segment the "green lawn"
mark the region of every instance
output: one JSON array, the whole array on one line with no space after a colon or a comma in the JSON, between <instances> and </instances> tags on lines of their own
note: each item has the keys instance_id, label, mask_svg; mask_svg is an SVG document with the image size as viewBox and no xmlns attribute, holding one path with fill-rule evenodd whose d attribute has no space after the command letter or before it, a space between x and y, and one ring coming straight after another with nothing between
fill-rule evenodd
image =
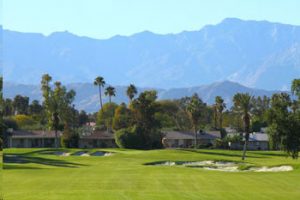
<instances>
[{"instance_id":1,"label":"green lawn","mask_svg":"<svg viewBox=\"0 0 300 200\"><path fill-rule=\"evenodd\" d=\"M229 199L240 200L248 199L253 200L293 200L300 199L300 160L293 160L278 152L249 152L246 162L259 166L293 165L294 170L290 172L223 172L177 166L148 166L144 163L169 160L174 161L188 161L217 160L240 161L240 151L203 150L195 151L181 150L160 150L144 151L111 149L115 154L108 157L77 157L73 156L65 157L54 155L47 149L7 149L4 153L9 156L8 163L4 164L3 180L5 184L2 187L5 200L132 200L190 200L194 199L209 200ZM17 158L12 156L18 154Z\"/></svg>"}]
</instances>

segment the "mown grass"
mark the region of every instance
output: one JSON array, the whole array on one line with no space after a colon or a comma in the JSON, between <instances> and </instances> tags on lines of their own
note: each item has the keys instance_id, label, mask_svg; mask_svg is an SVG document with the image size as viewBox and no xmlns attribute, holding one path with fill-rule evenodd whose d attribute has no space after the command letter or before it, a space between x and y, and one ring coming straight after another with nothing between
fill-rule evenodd
<instances>
[{"instance_id":1,"label":"mown grass","mask_svg":"<svg viewBox=\"0 0 300 200\"><path fill-rule=\"evenodd\" d=\"M246 162L256 166L267 166L292 165L295 169L290 172L267 172L263 173L249 172L229 172L207 171L203 169L174 166L158 166L144 165L148 163L163 161L178 161L222 160L240 162L241 151L203 150L157 150L147 151L112 149L105 149L105 151L115 152L114 156L104 157L86 157L74 156L64 157L53 155L52 149L7 149L5 152L7 163L4 164L3 182L4 180L3 191L5 200L63 200L67 199L74 200L175 200L211 200L228 199L250 200L254 199L261 200L290 200L300 199L300 160L292 160L280 152L249 152ZM73 153L80 150L72 149L68 151ZM93 152L99 150L94 149L88 151Z\"/></svg>"}]
</instances>

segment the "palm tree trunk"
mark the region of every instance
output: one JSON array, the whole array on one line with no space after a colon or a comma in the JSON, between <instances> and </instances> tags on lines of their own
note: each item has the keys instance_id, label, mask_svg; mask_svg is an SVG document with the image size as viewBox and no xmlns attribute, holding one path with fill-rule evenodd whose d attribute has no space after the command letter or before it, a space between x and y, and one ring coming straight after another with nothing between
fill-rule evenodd
<instances>
[{"instance_id":1,"label":"palm tree trunk","mask_svg":"<svg viewBox=\"0 0 300 200\"><path fill-rule=\"evenodd\" d=\"M195 126L194 128L195 137L194 146L195 150L197 147L197 130Z\"/></svg>"},{"instance_id":2,"label":"palm tree trunk","mask_svg":"<svg viewBox=\"0 0 300 200\"><path fill-rule=\"evenodd\" d=\"M55 148L58 148L58 132L59 131L55 130Z\"/></svg>"},{"instance_id":3,"label":"palm tree trunk","mask_svg":"<svg viewBox=\"0 0 300 200\"><path fill-rule=\"evenodd\" d=\"M243 149L243 153L242 160L245 160L247 148L248 143L249 139L250 125L250 116L247 114L246 113L244 117L245 135L245 141Z\"/></svg>"},{"instance_id":4,"label":"palm tree trunk","mask_svg":"<svg viewBox=\"0 0 300 200\"><path fill-rule=\"evenodd\" d=\"M99 91L100 105L102 111L102 105L103 107L102 100L101 87L99 84Z\"/></svg>"},{"instance_id":5,"label":"palm tree trunk","mask_svg":"<svg viewBox=\"0 0 300 200\"><path fill-rule=\"evenodd\" d=\"M246 154L248 143L249 137L249 133L246 133L245 140L243 148L243 151L242 160L245 160L246 156Z\"/></svg>"},{"instance_id":6,"label":"palm tree trunk","mask_svg":"<svg viewBox=\"0 0 300 200\"><path fill-rule=\"evenodd\" d=\"M222 113L220 113L219 126L221 135L221 139L224 139L225 137L224 133L222 129L223 129L222 123L223 119L222 117Z\"/></svg>"}]
</instances>

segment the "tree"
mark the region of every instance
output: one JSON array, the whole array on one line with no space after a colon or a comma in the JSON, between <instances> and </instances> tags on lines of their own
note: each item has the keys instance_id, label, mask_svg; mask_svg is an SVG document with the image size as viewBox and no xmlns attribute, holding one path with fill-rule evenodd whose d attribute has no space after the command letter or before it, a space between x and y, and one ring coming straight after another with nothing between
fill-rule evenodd
<instances>
[{"instance_id":1,"label":"tree","mask_svg":"<svg viewBox=\"0 0 300 200\"><path fill-rule=\"evenodd\" d=\"M300 79L294 79L292 83L291 90L294 95L298 96L299 102L300 100Z\"/></svg>"},{"instance_id":2,"label":"tree","mask_svg":"<svg viewBox=\"0 0 300 200\"><path fill-rule=\"evenodd\" d=\"M112 126L112 116L114 116L116 108L118 107L118 105L114 103L105 103L102 108L98 113L97 116L97 125L102 127L100 128L103 129L107 129L105 130L110 131Z\"/></svg>"},{"instance_id":3,"label":"tree","mask_svg":"<svg viewBox=\"0 0 300 200\"><path fill-rule=\"evenodd\" d=\"M130 84L127 89L126 92L127 95L130 101L130 103L131 103L134 97L137 93L137 88L132 84Z\"/></svg>"},{"instance_id":4,"label":"tree","mask_svg":"<svg viewBox=\"0 0 300 200\"><path fill-rule=\"evenodd\" d=\"M269 125L267 132L269 136L271 143L271 147L277 150L281 145L281 148L283 148L282 144L282 140L288 129L288 121L287 121L289 114L289 106L291 105L291 101L290 96L286 93L279 93L277 94L273 94L271 100L271 106L269 110L267 112L267 121Z\"/></svg>"},{"instance_id":5,"label":"tree","mask_svg":"<svg viewBox=\"0 0 300 200\"><path fill-rule=\"evenodd\" d=\"M43 107L39 102L38 100L33 100L31 104L29 106L29 114L34 115L40 115L43 111Z\"/></svg>"},{"instance_id":6,"label":"tree","mask_svg":"<svg viewBox=\"0 0 300 200\"><path fill-rule=\"evenodd\" d=\"M43 103L48 117L48 124L49 128L55 130L55 147L58 148L58 130L60 129L60 125L61 121L65 125L70 123L71 117L71 107L72 109L71 105L74 100L76 94L74 90L67 91L66 87L62 86L60 82L58 82L58 81L54 83L55 86L53 90L51 89L50 84L52 77L47 74L43 75L41 83L42 83L42 91L44 99Z\"/></svg>"},{"instance_id":7,"label":"tree","mask_svg":"<svg viewBox=\"0 0 300 200\"><path fill-rule=\"evenodd\" d=\"M216 96L215 101L216 108L218 115L217 113L219 120L219 126L221 137L221 139L225 138L226 134L223 134L227 132L223 131L223 125L222 127L223 121L223 112L226 107L226 103L225 105L223 98L222 100L222 97L218 96Z\"/></svg>"},{"instance_id":8,"label":"tree","mask_svg":"<svg viewBox=\"0 0 300 200\"><path fill-rule=\"evenodd\" d=\"M108 86L105 91L105 95L109 97L109 103L111 103L111 97L116 95L116 92L114 87L110 86Z\"/></svg>"},{"instance_id":9,"label":"tree","mask_svg":"<svg viewBox=\"0 0 300 200\"><path fill-rule=\"evenodd\" d=\"M133 125L132 129L139 139L140 143L139 147L145 149L158 148L162 147L161 139L162 141L162 133L160 132L161 126L160 122L156 119L155 115L158 111L158 105L156 101L157 97L157 92L153 90L151 91L145 91L140 93L139 97L133 100L131 108L133 115Z\"/></svg>"},{"instance_id":10,"label":"tree","mask_svg":"<svg viewBox=\"0 0 300 200\"><path fill-rule=\"evenodd\" d=\"M201 99L199 98L197 94L194 94L191 98L186 108L193 126L195 136L194 143L194 148L197 148L197 133L199 128L199 124L201 119L204 106L205 106Z\"/></svg>"},{"instance_id":11,"label":"tree","mask_svg":"<svg viewBox=\"0 0 300 200\"><path fill-rule=\"evenodd\" d=\"M252 102L252 98L254 98L247 93L236 93L233 98L234 106L235 110L242 115L242 118L244 122L244 128L245 138L243 150L242 160L244 160L246 155L247 147L249 139L250 130L250 126L251 112L253 107Z\"/></svg>"},{"instance_id":12,"label":"tree","mask_svg":"<svg viewBox=\"0 0 300 200\"><path fill-rule=\"evenodd\" d=\"M213 125L215 130L217 130L218 126L217 123L218 125L218 118L217 120L218 116L218 112L216 102L215 105L214 103L212 107L213 111L214 125Z\"/></svg>"},{"instance_id":13,"label":"tree","mask_svg":"<svg viewBox=\"0 0 300 200\"><path fill-rule=\"evenodd\" d=\"M99 92L100 108L101 110L103 105L102 100L102 91L101 91L104 86L105 86L105 82L103 77L99 76L95 78L94 83L95 86L98 86Z\"/></svg>"},{"instance_id":14,"label":"tree","mask_svg":"<svg viewBox=\"0 0 300 200\"><path fill-rule=\"evenodd\" d=\"M123 103L117 107L114 114L113 123L113 128L114 130L118 130L123 128L127 128L131 126L132 122L132 115L131 110L126 107L126 104Z\"/></svg>"},{"instance_id":15,"label":"tree","mask_svg":"<svg viewBox=\"0 0 300 200\"><path fill-rule=\"evenodd\" d=\"M7 98L8 99L4 99L0 100L2 101L2 108L3 116L10 116L14 114L14 110L13 101L11 99Z\"/></svg>"},{"instance_id":16,"label":"tree","mask_svg":"<svg viewBox=\"0 0 300 200\"><path fill-rule=\"evenodd\" d=\"M42 77L41 83L41 87L43 99L43 104L45 108L46 115L48 123L48 127L52 126L50 125L52 120L52 114L50 108L50 94L52 91L51 92L50 82L52 81L52 77L48 74L44 74Z\"/></svg>"},{"instance_id":17,"label":"tree","mask_svg":"<svg viewBox=\"0 0 300 200\"><path fill-rule=\"evenodd\" d=\"M0 116L1 114L0 119L0 132L1 130L0 135L0 150L2 150L3 142L3 134L5 126L4 123L3 118L4 108L3 104L4 106L3 93L3 78L1 75L0 80Z\"/></svg>"},{"instance_id":18,"label":"tree","mask_svg":"<svg viewBox=\"0 0 300 200\"><path fill-rule=\"evenodd\" d=\"M15 110L15 114L28 114L29 106L29 97L18 95L16 95L13 102L13 106Z\"/></svg>"},{"instance_id":19,"label":"tree","mask_svg":"<svg viewBox=\"0 0 300 200\"><path fill-rule=\"evenodd\" d=\"M88 121L89 123L89 117L86 112L82 110L82 112L81 110L78 117L79 119L78 120L79 126L85 125Z\"/></svg>"},{"instance_id":20,"label":"tree","mask_svg":"<svg viewBox=\"0 0 300 200\"><path fill-rule=\"evenodd\" d=\"M177 130L181 130L181 124L180 124L178 119L181 117L179 113L179 108L178 103L177 101L167 100L162 100L157 102L158 106L158 110L156 114L156 118L161 122L162 127L167 128L176 128Z\"/></svg>"}]
</instances>

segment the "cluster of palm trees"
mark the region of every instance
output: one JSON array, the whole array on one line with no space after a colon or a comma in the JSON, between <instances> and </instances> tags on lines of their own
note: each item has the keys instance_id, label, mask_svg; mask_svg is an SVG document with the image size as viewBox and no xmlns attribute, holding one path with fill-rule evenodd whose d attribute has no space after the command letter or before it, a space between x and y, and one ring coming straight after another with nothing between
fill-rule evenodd
<instances>
[{"instance_id":1,"label":"cluster of palm trees","mask_svg":"<svg viewBox=\"0 0 300 200\"><path fill-rule=\"evenodd\" d=\"M100 110L103 106L102 97L102 90L105 86L106 83L103 77L99 76L95 78L94 83L95 86L98 86L99 90ZM136 87L132 84L130 84L127 89L126 93L129 99L130 103L131 103L133 99L138 92ZM109 85L109 86L105 88L105 90L104 94L109 97L109 103L113 102L112 101L112 97L116 95L116 89L113 87Z\"/></svg>"}]
</instances>

